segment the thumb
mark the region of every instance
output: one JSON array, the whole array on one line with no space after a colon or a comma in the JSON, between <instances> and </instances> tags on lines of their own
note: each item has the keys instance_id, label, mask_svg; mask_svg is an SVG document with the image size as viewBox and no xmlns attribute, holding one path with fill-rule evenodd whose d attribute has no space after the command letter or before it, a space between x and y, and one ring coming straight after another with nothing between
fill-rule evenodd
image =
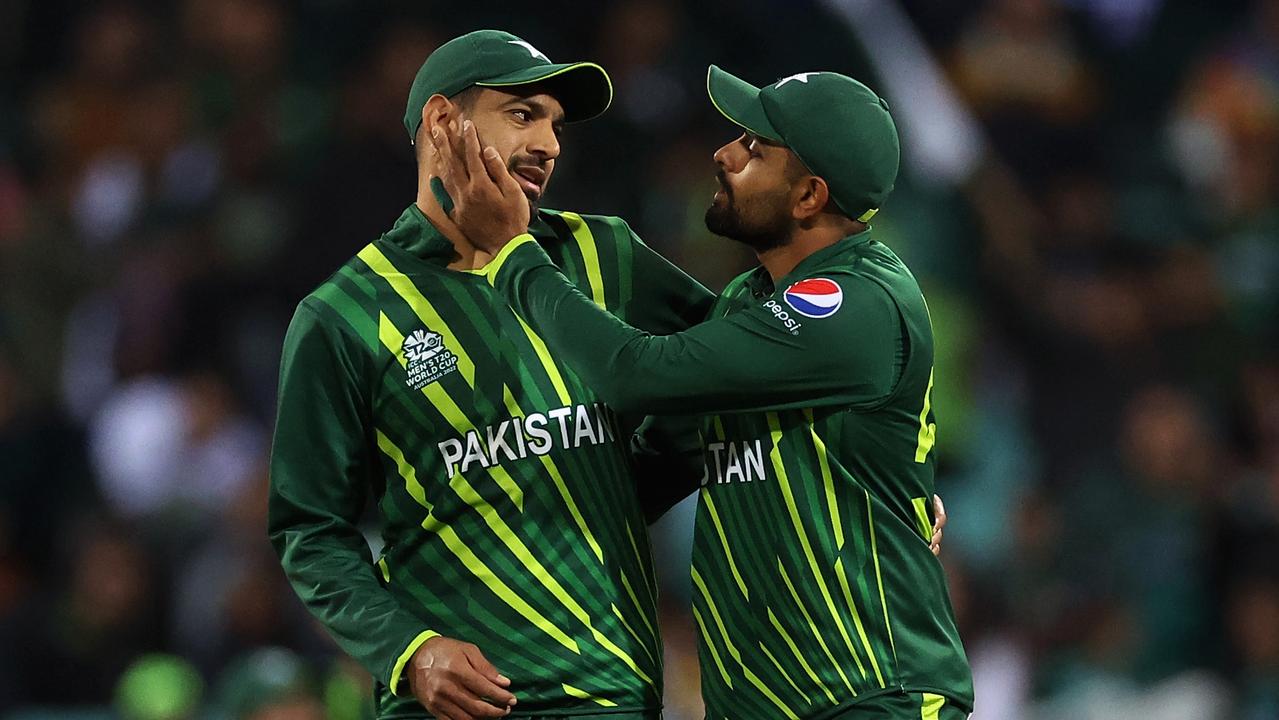
<instances>
[{"instance_id":1,"label":"thumb","mask_svg":"<svg viewBox=\"0 0 1279 720\"><path fill-rule=\"evenodd\" d=\"M467 656L473 668L482 675L491 681L503 687L509 686L510 682L509 678L501 675L495 667L489 662L478 648L468 648Z\"/></svg>"},{"instance_id":2,"label":"thumb","mask_svg":"<svg viewBox=\"0 0 1279 720\"><path fill-rule=\"evenodd\" d=\"M513 193L524 195L518 183L512 176L503 162L500 155L496 149L490 146L483 149L482 158L487 173L497 186L504 196Z\"/></svg>"}]
</instances>

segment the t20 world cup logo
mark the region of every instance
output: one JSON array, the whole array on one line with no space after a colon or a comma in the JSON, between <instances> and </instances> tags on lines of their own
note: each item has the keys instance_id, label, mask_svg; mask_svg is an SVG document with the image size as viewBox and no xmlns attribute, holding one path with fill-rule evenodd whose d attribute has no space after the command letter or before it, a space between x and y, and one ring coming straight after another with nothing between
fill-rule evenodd
<instances>
[{"instance_id":1,"label":"t20 world cup logo","mask_svg":"<svg viewBox=\"0 0 1279 720\"><path fill-rule=\"evenodd\" d=\"M404 368L407 375L406 384L416 391L457 370L459 357L448 349L441 334L421 327L408 335L403 342L401 352L404 359Z\"/></svg>"},{"instance_id":2,"label":"t20 world cup logo","mask_svg":"<svg viewBox=\"0 0 1279 720\"><path fill-rule=\"evenodd\" d=\"M424 329L418 329L409 335L405 340L402 347L402 351L407 362L413 364L430 359L439 353L444 347L442 334Z\"/></svg>"}]
</instances>

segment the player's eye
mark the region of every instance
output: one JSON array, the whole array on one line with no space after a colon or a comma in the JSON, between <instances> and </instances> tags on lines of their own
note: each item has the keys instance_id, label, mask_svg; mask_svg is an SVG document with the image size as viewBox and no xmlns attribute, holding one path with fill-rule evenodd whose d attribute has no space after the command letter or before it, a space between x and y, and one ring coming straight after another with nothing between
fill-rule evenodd
<instances>
[{"instance_id":1,"label":"player's eye","mask_svg":"<svg viewBox=\"0 0 1279 720\"><path fill-rule=\"evenodd\" d=\"M532 119L532 112L526 109L516 109L511 111L512 115L521 122L530 122Z\"/></svg>"}]
</instances>

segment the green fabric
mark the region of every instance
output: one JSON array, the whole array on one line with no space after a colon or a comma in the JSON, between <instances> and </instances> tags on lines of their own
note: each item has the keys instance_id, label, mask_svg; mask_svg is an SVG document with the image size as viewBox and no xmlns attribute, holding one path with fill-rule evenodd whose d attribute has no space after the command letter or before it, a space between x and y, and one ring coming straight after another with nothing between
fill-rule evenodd
<instances>
[{"instance_id":1,"label":"green fabric","mask_svg":"<svg viewBox=\"0 0 1279 720\"><path fill-rule=\"evenodd\" d=\"M437 94L450 97L474 85L501 87L522 85L543 82L562 104L568 122L584 121L602 114L612 102L612 86L608 74L598 65L590 62L553 63L531 44L512 34L496 30L478 30L450 40L431 53L418 71L409 93L404 122L411 141L421 123L422 109L431 96Z\"/></svg>"},{"instance_id":2,"label":"green fabric","mask_svg":"<svg viewBox=\"0 0 1279 720\"><path fill-rule=\"evenodd\" d=\"M620 409L702 414L705 473L696 523L693 558L694 618L699 629L702 687L709 717L817 717L869 693L893 687L945 695L961 706L972 706L971 676L955 624L941 565L931 553L914 509L921 500L931 525L935 419L929 402L934 345L927 310L916 281L899 259L866 231L811 255L775 285L761 267L731 282L705 323L676 334L654 337L596 309L554 266L538 244L525 241L490 275L492 282L547 342L605 401ZM818 305L805 304L804 296L816 296Z\"/></svg>"},{"instance_id":3,"label":"green fabric","mask_svg":"<svg viewBox=\"0 0 1279 720\"><path fill-rule=\"evenodd\" d=\"M860 701L821 720L967 720L970 711L945 701L940 707L936 707L935 703L921 693L894 692Z\"/></svg>"},{"instance_id":4,"label":"green fabric","mask_svg":"<svg viewBox=\"0 0 1279 720\"><path fill-rule=\"evenodd\" d=\"M662 720L662 713L658 710L636 712L630 711L608 711L602 709L598 712L578 709L561 712L550 710L527 716L514 713L506 717L523 717L527 720ZM433 716L421 711L414 714L399 715L387 720L433 720Z\"/></svg>"},{"instance_id":5,"label":"green fabric","mask_svg":"<svg viewBox=\"0 0 1279 720\"><path fill-rule=\"evenodd\" d=\"M660 707L661 657L644 510L634 489L628 437L617 418L575 374L549 356L481 276L446 270L453 248L412 205L390 232L367 247L300 303L285 342L271 471L270 536L296 592L346 651L369 670L378 682L379 718L410 717L421 711L414 701L388 692L395 665L411 641L427 629L474 643L512 680L520 717L546 710L603 708L583 693L630 711ZM620 219L541 211L532 230L567 274L621 318L656 332L675 332L704 315L713 296L641 243ZM369 501L375 504L384 542L381 565L375 564L357 524Z\"/></svg>"},{"instance_id":6,"label":"green fabric","mask_svg":"<svg viewBox=\"0 0 1279 720\"><path fill-rule=\"evenodd\" d=\"M886 102L859 81L833 72L806 72L783 78L760 89L713 65L708 69L707 90L713 104L726 118L750 132L789 147L813 173L827 181L833 199L848 216L857 220L878 209L894 186L900 162L899 138Z\"/></svg>"},{"instance_id":7,"label":"green fabric","mask_svg":"<svg viewBox=\"0 0 1279 720\"><path fill-rule=\"evenodd\" d=\"M772 303L729 298L742 311L669 337L649 337L608 314L601 314L558 270L537 243L530 242L515 251L497 273L497 286L558 354L563 353L578 374L616 409L654 413L697 413L870 404L881 398L895 381L893 358L901 338L892 300L875 282L843 282L843 308L832 317L821 319L804 318L787 304L780 291L767 293ZM870 243L868 232L809 257L777 285L783 288L825 268L822 260L846 248ZM836 267L832 278L856 280L848 268ZM759 269L743 288L767 279Z\"/></svg>"}]
</instances>

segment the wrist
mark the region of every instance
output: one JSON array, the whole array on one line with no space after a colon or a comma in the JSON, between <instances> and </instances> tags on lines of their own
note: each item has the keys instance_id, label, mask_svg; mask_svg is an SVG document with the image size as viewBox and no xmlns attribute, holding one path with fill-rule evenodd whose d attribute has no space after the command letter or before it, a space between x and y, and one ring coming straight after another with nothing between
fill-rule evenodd
<instances>
[{"instance_id":1,"label":"wrist","mask_svg":"<svg viewBox=\"0 0 1279 720\"><path fill-rule=\"evenodd\" d=\"M523 233L513 238L494 253L492 259L482 267L475 271L478 274L484 275L488 280L490 284L495 284L498 273L511 257L515 253L523 246L529 244L536 246L536 241L530 233Z\"/></svg>"},{"instance_id":2,"label":"wrist","mask_svg":"<svg viewBox=\"0 0 1279 720\"><path fill-rule=\"evenodd\" d=\"M433 641L442 637L437 632L426 630L414 637L397 660L393 668L388 686L393 695L400 695L403 689L408 688L412 693L412 684L415 671L418 667L419 659L426 647Z\"/></svg>"}]
</instances>

